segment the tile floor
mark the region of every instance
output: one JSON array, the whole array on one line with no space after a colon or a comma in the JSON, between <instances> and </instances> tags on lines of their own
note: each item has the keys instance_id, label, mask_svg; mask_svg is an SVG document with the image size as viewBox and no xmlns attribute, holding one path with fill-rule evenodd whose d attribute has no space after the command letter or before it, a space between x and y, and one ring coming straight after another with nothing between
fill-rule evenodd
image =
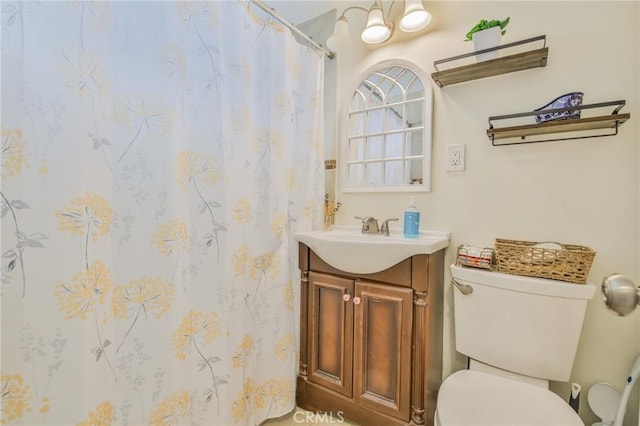
<instances>
[{"instance_id":1,"label":"tile floor","mask_svg":"<svg viewBox=\"0 0 640 426\"><path fill-rule=\"evenodd\" d=\"M289 426L312 425L331 425L354 426L358 426L357 424L341 417L336 415L331 416L328 414L323 413L317 414L303 410L303 409L296 407L292 412L284 416L277 418L268 420L261 425L264 426Z\"/></svg>"}]
</instances>

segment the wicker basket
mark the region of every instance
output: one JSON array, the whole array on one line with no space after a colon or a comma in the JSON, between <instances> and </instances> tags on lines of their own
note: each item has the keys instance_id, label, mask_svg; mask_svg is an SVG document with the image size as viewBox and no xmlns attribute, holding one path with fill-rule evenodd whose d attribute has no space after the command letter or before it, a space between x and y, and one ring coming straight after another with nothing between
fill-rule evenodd
<instances>
[{"instance_id":1,"label":"wicker basket","mask_svg":"<svg viewBox=\"0 0 640 426\"><path fill-rule=\"evenodd\" d=\"M495 247L498 271L503 273L544 278L581 284L585 284L596 252L589 248L584 246L550 243L541 243L501 239L496 239ZM560 248L550 248L551 245Z\"/></svg>"}]
</instances>

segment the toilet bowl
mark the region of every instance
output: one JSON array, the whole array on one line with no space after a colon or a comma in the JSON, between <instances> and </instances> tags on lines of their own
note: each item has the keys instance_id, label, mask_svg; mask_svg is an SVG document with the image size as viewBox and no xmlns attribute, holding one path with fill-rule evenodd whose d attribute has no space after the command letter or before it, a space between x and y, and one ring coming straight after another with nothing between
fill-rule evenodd
<instances>
[{"instance_id":1,"label":"toilet bowl","mask_svg":"<svg viewBox=\"0 0 640 426\"><path fill-rule=\"evenodd\" d=\"M577 284L537 278L518 276L453 265L451 271L454 288L454 322L456 351L470 358L469 369L455 372L444 380L439 390L434 424L441 426L530 426L539 425L562 426L585 425L567 402L548 389L548 380L569 381L582 327L587 302L596 292L593 284Z\"/></svg>"}]
</instances>

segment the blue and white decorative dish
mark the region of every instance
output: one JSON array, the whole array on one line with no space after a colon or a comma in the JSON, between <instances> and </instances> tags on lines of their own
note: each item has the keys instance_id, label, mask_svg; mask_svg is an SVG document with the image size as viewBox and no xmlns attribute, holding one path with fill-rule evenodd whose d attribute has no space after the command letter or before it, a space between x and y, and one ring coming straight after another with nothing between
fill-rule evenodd
<instances>
[{"instance_id":1,"label":"blue and white decorative dish","mask_svg":"<svg viewBox=\"0 0 640 426\"><path fill-rule=\"evenodd\" d=\"M573 92L561 96L555 99L546 105L533 111L540 111L541 114L536 115L536 122L539 123L556 120L575 119L580 118L581 110L570 110L558 112L549 112L547 113L544 111L549 110L582 105L583 92Z\"/></svg>"}]
</instances>

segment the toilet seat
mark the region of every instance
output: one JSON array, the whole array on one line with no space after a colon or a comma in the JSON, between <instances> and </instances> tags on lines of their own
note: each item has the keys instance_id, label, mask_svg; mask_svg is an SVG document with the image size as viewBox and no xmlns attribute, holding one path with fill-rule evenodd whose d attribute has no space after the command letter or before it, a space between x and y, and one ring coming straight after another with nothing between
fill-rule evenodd
<instances>
[{"instance_id":1,"label":"toilet seat","mask_svg":"<svg viewBox=\"0 0 640 426\"><path fill-rule=\"evenodd\" d=\"M552 426L585 426L574 410L555 393L540 387L487 373L471 370L461 370L445 379L440 388L437 401L436 424L443 426L517 426L547 425Z\"/></svg>"}]
</instances>

